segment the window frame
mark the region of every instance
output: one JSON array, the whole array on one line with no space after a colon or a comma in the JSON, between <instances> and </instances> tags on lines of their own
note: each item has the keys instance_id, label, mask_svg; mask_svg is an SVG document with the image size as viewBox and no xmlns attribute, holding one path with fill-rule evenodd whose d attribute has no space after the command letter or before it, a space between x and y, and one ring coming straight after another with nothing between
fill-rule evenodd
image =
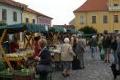
<instances>
[{"instance_id":1,"label":"window frame","mask_svg":"<svg viewBox=\"0 0 120 80\"><path fill-rule=\"evenodd\" d=\"M80 24L84 24L84 16L80 16Z\"/></svg>"},{"instance_id":2,"label":"window frame","mask_svg":"<svg viewBox=\"0 0 120 80\"><path fill-rule=\"evenodd\" d=\"M7 9L2 9L2 20L5 21L7 20ZM4 13L4 11L5 11L5 12Z\"/></svg>"},{"instance_id":3,"label":"window frame","mask_svg":"<svg viewBox=\"0 0 120 80\"><path fill-rule=\"evenodd\" d=\"M29 23L29 18L25 18L26 23Z\"/></svg>"},{"instance_id":4,"label":"window frame","mask_svg":"<svg viewBox=\"0 0 120 80\"><path fill-rule=\"evenodd\" d=\"M118 15L114 15L113 18L113 22L115 23L119 23L119 16Z\"/></svg>"},{"instance_id":5,"label":"window frame","mask_svg":"<svg viewBox=\"0 0 120 80\"><path fill-rule=\"evenodd\" d=\"M13 13L13 21L16 22L17 22L17 12L15 10Z\"/></svg>"},{"instance_id":6,"label":"window frame","mask_svg":"<svg viewBox=\"0 0 120 80\"><path fill-rule=\"evenodd\" d=\"M34 25L36 21L34 20L36 19L32 19L32 22Z\"/></svg>"},{"instance_id":7,"label":"window frame","mask_svg":"<svg viewBox=\"0 0 120 80\"><path fill-rule=\"evenodd\" d=\"M92 16L92 24L96 24L97 23L96 19L97 21L96 16Z\"/></svg>"},{"instance_id":8,"label":"window frame","mask_svg":"<svg viewBox=\"0 0 120 80\"><path fill-rule=\"evenodd\" d=\"M105 15L103 17L103 24L107 24L108 22L108 17L109 16Z\"/></svg>"}]
</instances>

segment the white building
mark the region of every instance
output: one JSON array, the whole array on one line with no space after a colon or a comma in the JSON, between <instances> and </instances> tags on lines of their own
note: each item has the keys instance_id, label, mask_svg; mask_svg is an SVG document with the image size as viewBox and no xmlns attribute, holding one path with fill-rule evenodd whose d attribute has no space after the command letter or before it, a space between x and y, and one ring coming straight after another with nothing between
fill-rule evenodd
<instances>
[{"instance_id":1,"label":"white building","mask_svg":"<svg viewBox=\"0 0 120 80\"><path fill-rule=\"evenodd\" d=\"M4 21L9 25L22 23L22 9L26 6L23 4L21 4L17 2L15 2L11 0L0 0L0 21Z\"/></svg>"}]
</instances>

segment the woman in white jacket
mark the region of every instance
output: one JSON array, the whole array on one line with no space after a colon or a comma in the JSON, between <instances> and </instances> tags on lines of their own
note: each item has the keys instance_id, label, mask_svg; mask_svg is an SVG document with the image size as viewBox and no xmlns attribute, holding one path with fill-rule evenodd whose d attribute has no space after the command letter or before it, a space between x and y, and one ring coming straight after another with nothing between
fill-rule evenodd
<instances>
[{"instance_id":1,"label":"woman in white jacket","mask_svg":"<svg viewBox=\"0 0 120 80\"><path fill-rule=\"evenodd\" d=\"M70 75L70 71L72 67L73 56L75 56L75 53L74 53L71 45L70 42L69 38L65 38L64 41L64 43L61 48L61 60L63 63L63 70L64 68L63 72L63 76L65 76L65 77Z\"/></svg>"}]
</instances>

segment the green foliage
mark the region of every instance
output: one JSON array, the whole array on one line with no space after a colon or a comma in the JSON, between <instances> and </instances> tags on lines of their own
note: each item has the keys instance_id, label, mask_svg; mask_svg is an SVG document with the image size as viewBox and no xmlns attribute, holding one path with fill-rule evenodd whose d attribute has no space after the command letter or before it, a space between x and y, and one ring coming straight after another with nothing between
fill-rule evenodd
<instances>
[{"instance_id":1,"label":"green foliage","mask_svg":"<svg viewBox=\"0 0 120 80\"><path fill-rule=\"evenodd\" d=\"M88 26L86 26L78 30L81 31L85 34L97 34L97 30L92 27Z\"/></svg>"}]
</instances>

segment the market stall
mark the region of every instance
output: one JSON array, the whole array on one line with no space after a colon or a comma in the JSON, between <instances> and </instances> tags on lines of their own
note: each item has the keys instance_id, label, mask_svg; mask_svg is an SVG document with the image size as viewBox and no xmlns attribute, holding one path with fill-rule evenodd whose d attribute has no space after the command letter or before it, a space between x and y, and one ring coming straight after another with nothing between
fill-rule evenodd
<instances>
[{"instance_id":1,"label":"market stall","mask_svg":"<svg viewBox=\"0 0 120 80\"><path fill-rule=\"evenodd\" d=\"M38 24L26 24L26 28L25 35L26 33L25 37L26 41L25 39L26 42L24 43L26 43L24 47L25 49L30 46L32 49L32 39L34 38L34 34L37 33L42 34L40 33L48 32L48 26L46 26Z\"/></svg>"},{"instance_id":2,"label":"market stall","mask_svg":"<svg viewBox=\"0 0 120 80\"><path fill-rule=\"evenodd\" d=\"M14 61L18 62L17 63L22 60L26 57L26 58L32 56L33 51L31 50L23 49L25 50L21 49L18 48L18 50L14 50L14 48L12 51L12 48L8 48L12 46L13 47L17 47L12 45L14 45L13 42L15 43L16 42L17 44L17 41L13 41L9 42L8 35L9 34L13 34L18 33L19 35L19 32L24 32L26 28L25 28L23 24L16 24L14 25L5 25L4 27L0 27L0 31L1 29L3 31L0 39L0 47L1 55L2 59L6 60L4 61L8 63L7 64L11 70L12 68L13 70L12 64L9 62ZM5 42L7 42L7 48L6 46ZM11 42L11 46L10 45ZM17 37L18 39L18 36ZM7 49L7 52L6 50Z\"/></svg>"},{"instance_id":3,"label":"market stall","mask_svg":"<svg viewBox=\"0 0 120 80\"><path fill-rule=\"evenodd\" d=\"M61 40L59 38L64 35L60 35L66 32L66 29L62 26L56 25L52 27L49 29L50 36L51 35L50 39L53 45L54 44L58 44L60 41Z\"/></svg>"}]
</instances>

